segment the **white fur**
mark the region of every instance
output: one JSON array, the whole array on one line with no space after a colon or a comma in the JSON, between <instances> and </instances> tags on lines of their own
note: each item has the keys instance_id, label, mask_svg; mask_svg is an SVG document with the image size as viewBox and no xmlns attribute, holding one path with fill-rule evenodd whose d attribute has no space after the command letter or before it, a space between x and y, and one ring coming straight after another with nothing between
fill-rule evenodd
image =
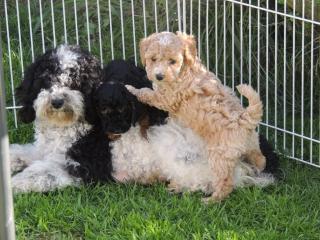
<instances>
[{"instance_id":1,"label":"white fur","mask_svg":"<svg viewBox=\"0 0 320 240\"><path fill-rule=\"evenodd\" d=\"M170 37L167 36L169 35L162 35L164 36L160 36L159 41L160 44L163 45L168 45L172 43L172 38Z\"/></svg>"},{"instance_id":2,"label":"white fur","mask_svg":"<svg viewBox=\"0 0 320 240\"><path fill-rule=\"evenodd\" d=\"M50 108L52 109L51 104L51 100L57 98L64 99L64 103L63 108L54 112L62 112L65 110L72 111L74 115L74 121L78 121L81 116L83 116L83 98L81 92L76 90L72 90L67 87L62 87L54 86L49 90L43 90L39 93L37 98L34 102L34 110L35 108L37 118L47 122L48 120L47 124L50 124L50 120L46 115L46 110Z\"/></svg>"},{"instance_id":3,"label":"white fur","mask_svg":"<svg viewBox=\"0 0 320 240\"><path fill-rule=\"evenodd\" d=\"M36 119L35 126L35 142L30 144L22 145L12 144L10 147L11 168L13 172L23 170L12 177L12 185L14 192L28 192L30 191L43 192L72 185L78 185L81 179L77 179L70 176L65 169L69 159L66 159L66 152L77 139L88 131L91 126L87 124L78 122L70 126L62 127L56 127L48 125L46 123Z\"/></svg>"},{"instance_id":4,"label":"white fur","mask_svg":"<svg viewBox=\"0 0 320 240\"><path fill-rule=\"evenodd\" d=\"M169 119L166 125L151 127L148 131L148 141L141 136L139 126L133 127L118 140L112 143L112 150L114 171L114 176L121 181L134 181L142 183L148 183L149 179L157 175L160 180L169 180L173 191L195 191L199 190L209 194L214 191L211 187L212 174L207 159L208 159L204 143L200 138L189 129L183 127L173 120ZM236 167L234 178L236 188L251 185L255 185L263 187L274 182L273 176L266 174L259 174L248 164L243 161Z\"/></svg>"},{"instance_id":5,"label":"white fur","mask_svg":"<svg viewBox=\"0 0 320 240\"><path fill-rule=\"evenodd\" d=\"M77 185L80 180L70 176L65 169L67 164L72 160L65 159L68 148L92 127L83 121L83 99L82 94L78 91L63 87L54 86L49 90L43 90L39 93L37 98L34 102L34 106L36 113L36 119L34 124L35 128L35 142L23 145L13 144L10 147L10 152L11 168L12 172L22 171L12 177L12 184L14 192L24 192L33 191L42 192L64 187L70 185ZM61 109L55 110L57 115L63 114L63 111L72 111L74 116L72 121L64 124L57 121L53 121L50 117L46 115L46 111L52 108L50 103L53 98L63 98L65 102Z\"/></svg>"},{"instance_id":6,"label":"white fur","mask_svg":"<svg viewBox=\"0 0 320 240\"><path fill-rule=\"evenodd\" d=\"M58 76L59 78L60 83L64 86L68 86L73 80L70 76L70 69L79 69L79 64L78 66L77 60L79 57L79 53L78 55L75 51L71 50L69 46L65 45L60 45L57 49L56 56L57 54L58 59L61 69L63 72Z\"/></svg>"},{"instance_id":7,"label":"white fur","mask_svg":"<svg viewBox=\"0 0 320 240\"><path fill-rule=\"evenodd\" d=\"M79 59L79 54L71 50L70 51L70 47L66 45L62 45L57 48L57 54L59 61L59 62L61 65L61 69L64 70L74 67L76 65L78 65L77 62L78 57Z\"/></svg>"}]
</instances>

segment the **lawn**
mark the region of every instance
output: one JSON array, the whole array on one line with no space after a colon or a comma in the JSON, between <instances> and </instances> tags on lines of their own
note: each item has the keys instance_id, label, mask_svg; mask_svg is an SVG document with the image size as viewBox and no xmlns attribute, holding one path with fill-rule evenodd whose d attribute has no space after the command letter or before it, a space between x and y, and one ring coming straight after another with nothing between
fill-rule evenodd
<instances>
[{"instance_id":1,"label":"lawn","mask_svg":"<svg viewBox=\"0 0 320 240\"><path fill-rule=\"evenodd\" d=\"M320 173L318 168L307 166L281 156L281 170L276 184L264 189L252 188L238 189L225 201L219 204L205 205L201 203L201 193L173 195L167 192L164 185L145 186L113 184L73 188L42 194L35 193L15 195L15 219L18 239L168 239L304 239L320 239ZM295 128L298 133L303 130L305 135L309 136L310 127L309 114L313 111L313 138L318 140L320 135L319 105L320 63L320 41L315 41L314 62L314 101L313 110L310 105L310 82L306 81L303 91L300 89L301 73L301 25L298 21L296 37L297 47L296 55L292 55L292 22L287 18L287 49L283 44L284 19L279 16L277 28L272 27L275 20L273 16L269 14L269 50L266 52L266 14L262 12L260 18L261 24L256 22L257 11L252 10L252 60L248 51L248 24L243 27L244 36L243 61L242 67L237 60L234 65L231 64L232 52L228 44L225 54L222 47L223 39L223 5L219 4L218 15L218 30L219 46L216 50L214 40L209 42L210 56L206 57L205 12L205 1L201 1L201 47L201 55L204 60L209 59L211 70L218 69L218 75L230 85L234 68L234 77L238 83L241 76L246 81L250 78L255 87L259 86L264 104L268 100L269 108L264 110L270 125L275 125L277 115L278 126L286 125L289 132L293 127L292 116L295 116ZM21 78L21 63L27 66L32 60L29 34L28 9L25 1L20 1L20 15L23 61L21 61L18 37L15 1L8 0L9 26L11 33L11 41L7 42L5 21L0 22L3 33L4 63L8 107L13 105L12 94L10 83L9 56L11 55L14 85L17 86ZM33 140L33 126L19 123L15 129L13 110L7 110L10 142L26 143ZM109 31L110 25L107 1L100 1L100 5L103 47L102 52L104 63L111 59ZM88 1L89 32L92 52L99 56L99 37L97 25L97 16L96 1ZM114 47L115 58L122 58L119 0L111 0L112 4ZM35 56L42 53L41 28L38 1L31 1L31 8ZM44 43L46 48L53 47L52 24L50 1L42 1L43 13ZM126 57L133 59L133 47L131 13L130 4L125 4L123 11L125 16L124 23ZM87 36L87 26L84 1L77 1L79 41L83 48L88 47ZM65 0L66 15L68 42L75 42L75 21L73 13L74 0ZM57 43L65 42L61 1L54 1L56 39ZM144 35L142 5L140 1L135 1L136 42ZM236 5L234 45L236 59L240 58L240 7ZM147 33L154 32L153 1L146 1ZM292 68L291 61L296 58L296 98L304 91L305 99L295 99L296 109L292 109L293 95ZM279 60L278 69L275 75L275 65L270 61L267 75L266 68L265 55L268 51L271 58L276 52L279 59L287 56L287 66ZM160 31L166 28L164 1L158 0L158 25ZM168 1L171 14L169 19L171 31L177 29L176 1ZM305 140L304 146L305 156L313 156L317 160L320 152L319 144L313 143L313 153L309 153L309 141ZM209 39L215 39L215 22L214 11L209 11ZM310 79L310 44L306 44L305 79ZM269 137L272 142L277 135L279 149L283 150L281 133L270 129ZM226 32L227 43L231 42L231 21L226 24ZM310 42L310 25L306 24L305 43ZM287 133L286 151L291 152L292 139ZM233 7L229 2L226 6L226 15L229 20ZM283 72L286 68L287 72L287 89L283 84ZM260 50L257 45L259 24L261 25ZM277 30L280 43L276 48L274 38ZM248 8L245 9L243 22L248 23ZM296 138L296 153L299 157L300 141ZM193 31L197 30L197 19L194 13ZM304 122L300 121L302 108L305 114ZM249 72L249 59L251 60L253 72ZM3 1L0 1L0 10L3 14ZM196 0L194 2L194 12L198 11ZM261 63L256 58L259 49ZM219 62L214 62L217 54ZM224 69L224 60L228 69ZM7 51L10 43L11 52ZM286 122L281 118L287 116ZM239 75L243 68L243 76ZM263 126L262 133L266 130Z\"/></svg>"},{"instance_id":2,"label":"lawn","mask_svg":"<svg viewBox=\"0 0 320 240\"><path fill-rule=\"evenodd\" d=\"M136 185L118 185L114 184L95 186L83 186L79 188L70 188L45 194L34 193L15 196L15 217L18 239L140 239L281 239L320 239L320 233L320 191L319 187L320 181L319 170L290 161L282 159L281 163L282 177L276 184L265 189L251 188L236 190L224 203L205 205L201 202L201 194L172 195L168 193L163 185L156 185L147 187Z\"/></svg>"}]
</instances>

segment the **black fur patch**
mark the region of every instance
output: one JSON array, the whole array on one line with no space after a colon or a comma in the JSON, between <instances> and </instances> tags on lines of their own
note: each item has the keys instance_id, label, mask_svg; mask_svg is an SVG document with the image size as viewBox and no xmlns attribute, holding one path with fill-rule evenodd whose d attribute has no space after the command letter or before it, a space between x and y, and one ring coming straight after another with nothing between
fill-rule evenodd
<instances>
[{"instance_id":1,"label":"black fur patch","mask_svg":"<svg viewBox=\"0 0 320 240\"><path fill-rule=\"evenodd\" d=\"M259 134L259 136L260 148L262 153L266 158L266 167L263 172L270 173L276 176L277 176L279 168L279 159L273 148L273 147L268 141L262 134Z\"/></svg>"},{"instance_id":2,"label":"black fur patch","mask_svg":"<svg viewBox=\"0 0 320 240\"><path fill-rule=\"evenodd\" d=\"M80 177L84 183L103 182L114 181L111 175L112 171L112 165L109 141L107 137L101 130L99 126L92 129L84 136L79 139L67 152L67 156L69 157L79 164L78 166L70 165L66 168L71 176Z\"/></svg>"}]
</instances>

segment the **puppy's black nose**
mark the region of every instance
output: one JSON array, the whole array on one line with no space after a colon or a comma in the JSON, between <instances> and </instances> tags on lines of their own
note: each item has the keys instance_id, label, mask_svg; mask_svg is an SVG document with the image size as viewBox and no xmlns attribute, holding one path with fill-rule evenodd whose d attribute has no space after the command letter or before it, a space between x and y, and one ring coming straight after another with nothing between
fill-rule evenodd
<instances>
[{"instance_id":1,"label":"puppy's black nose","mask_svg":"<svg viewBox=\"0 0 320 240\"><path fill-rule=\"evenodd\" d=\"M64 100L62 99L54 99L52 100L51 101L51 105L56 109L58 109L62 107L64 103Z\"/></svg>"},{"instance_id":2,"label":"puppy's black nose","mask_svg":"<svg viewBox=\"0 0 320 240\"><path fill-rule=\"evenodd\" d=\"M164 76L163 74L156 74L157 81L158 80L160 81L163 80Z\"/></svg>"}]
</instances>

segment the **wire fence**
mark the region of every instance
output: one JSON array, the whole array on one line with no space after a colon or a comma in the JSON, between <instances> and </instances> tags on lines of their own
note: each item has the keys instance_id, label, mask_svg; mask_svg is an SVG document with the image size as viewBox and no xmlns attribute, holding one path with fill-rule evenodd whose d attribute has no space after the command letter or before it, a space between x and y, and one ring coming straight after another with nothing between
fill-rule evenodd
<instances>
[{"instance_id":1,"label":"wire fence","mask_svg":"<svg viewBox=\"0 0 320 240\"><path fill-rule=\"evenodd\" d=\"M163 0L65 0L35 1L2 0L0 8L2 19L1 26L4 31L2 41L4 48L3 56L4 74L6 80L7 106L10 128L19 130L17 115L18 107L13 90L21 80L25 67L46 50L62 43L79 44L99 57L103 65L113 58L127 58L139 64L138 40L154 32L167 31L184 31L195 35L198 42L198 53L205 65L217 74L223 83L234 89L237 84L248 83L258 90L264 102L264 117L259 128L275 145L278 150L288 157L320 168L320 0L179 0L175 1Z\"/></svg>"}]
</instances>

